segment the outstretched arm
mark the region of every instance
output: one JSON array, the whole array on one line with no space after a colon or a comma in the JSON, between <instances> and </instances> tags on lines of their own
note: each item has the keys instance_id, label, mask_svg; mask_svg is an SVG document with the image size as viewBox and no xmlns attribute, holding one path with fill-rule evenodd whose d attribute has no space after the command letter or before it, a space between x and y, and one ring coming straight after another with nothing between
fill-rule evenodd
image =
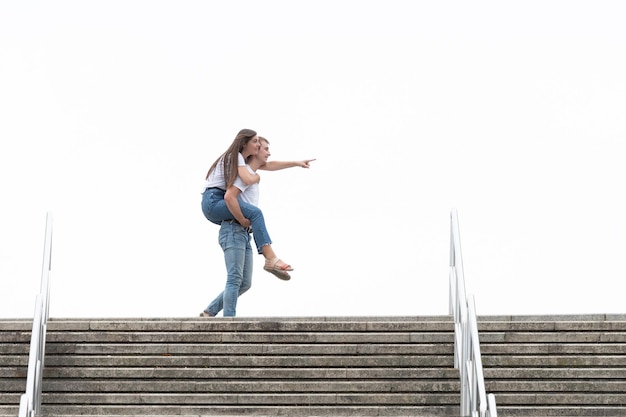
<instances>
[{"instance_id":1,"label":"outstretched arm","mask_svg":"<svg viewBox=\"0 0 626 417\"><path fill-rule=\"evenodd\" d=\"M317 160L315 159L307 159L309 160L293 161L269 161L265 164L258 168L269 171L273 171L294 167L310 168L310 162Z\"/></svg>"},{"instance_id":2,"label":"outstretched arm","mask_svg":"<svg viewBox=\"0 0 626 417\"><path fill-rule=\"evenodd\" d=\"M250 220L244 217L238 199L239 194L242 193L240 189L234 186L230 186L227 190L224 196L224 200L229 210L235 219L244 227L250 227L251 225Z\"/></svg>"}]
</instances>

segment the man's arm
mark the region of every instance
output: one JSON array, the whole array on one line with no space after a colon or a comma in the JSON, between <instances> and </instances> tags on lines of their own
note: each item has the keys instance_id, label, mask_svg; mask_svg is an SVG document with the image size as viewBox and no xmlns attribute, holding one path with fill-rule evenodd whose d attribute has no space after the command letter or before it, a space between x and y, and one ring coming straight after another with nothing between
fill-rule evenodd
<instances>
[{"instance_id":1,"label":"man's arm","mask_svg":"<svg viewBox=\"0 0 626 417\"><path fill-rule=\"evenodd\" d=\"M315 159L308 159L310 160L294 161L269 161L263 165L258 168L269 171L273 171L294 167L310 168L310 162L315 161Z\"/></svg>"},{"instance_id":2,"label":"man's arm","mask_svg":"<svg viewBox=\"0 0 626 417\"><path fill-rule=\"evenodd\" d=\"M250 227L251 225L250 220L244 217L238 199L239 194L242 193L240 189L234 186L230 186L226 192L224 198L224 200L229 210L236 220L244 227Z\"/></svg>"}]
</instances>

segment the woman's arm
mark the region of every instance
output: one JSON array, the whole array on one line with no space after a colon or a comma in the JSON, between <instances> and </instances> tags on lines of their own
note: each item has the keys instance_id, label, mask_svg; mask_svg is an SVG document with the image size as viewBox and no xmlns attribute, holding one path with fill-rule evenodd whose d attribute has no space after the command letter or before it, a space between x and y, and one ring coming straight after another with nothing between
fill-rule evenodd
<instances>
[{"instance_id":1,"label":"woman's arm","mask_svg":"<svg viewBox=\"0 0 626 417\"><path fill-rule=\"evenodd\" d=\"M269 161L264 165L258 168L269 171L273 171L294 167L310 168L310 162L315 161L315 159L308 159L310 160L294 161Z\"/></svg>"},{"instance_id":2,"label":"woman's arm","mask_svg":"<svg viewBox=\"0 0 626 417\"><path fill-rule=\"evenodd\" d=\"M224 200L227 207L233 216L242 226L247 227L251 225L249 219L245 218L243 214L237 197L238 197L242 190L234 186L229 187L224 196Z\"/></svg>"},{"instance_id":3,"label":"woman's arm","mask_svg":"<svg viewBox=\"0 0 626 417\"><path fill-rule=\"evenodd\" d=\"M259 175L255 173L256 174L251 173L246 167L247 166L238 166L238 174L239 176L243 181L246 185L249 185L260 182L260 177Z\"/></svg>"}]
</instances>

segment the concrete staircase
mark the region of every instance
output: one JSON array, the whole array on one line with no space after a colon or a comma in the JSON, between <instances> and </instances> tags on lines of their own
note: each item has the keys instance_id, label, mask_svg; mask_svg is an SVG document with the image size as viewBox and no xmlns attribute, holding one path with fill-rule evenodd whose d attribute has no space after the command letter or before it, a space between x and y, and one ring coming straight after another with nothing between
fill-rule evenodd
<instances>
[{"instance_id":1,"label":"concrete staircase","mask_svg":"<svg viewBox=\"0 0 626 417\"><path fill-rule=\"evenodd\" d=\"M146 416L396 416L459 416L459 371L453 368L453 320L447 316L421 317L253 318L169 319L51 319L48 324L42 410L44 416ZM626 316L592 316L479 317L479 328L487 391L496 395L499 416L626 416ZM20 395L24 392L31 325L29 320L0 320L0 416L17 416Z\"/></svg>"},{"instance_id":2,"label":"concrete staircase","mask_svg":"<svg viewBox=\"0 0 626 417\"><path fill-rule=\"evenodd\" d=\"M496 395L499 416L626 416L626 315L579 316L479 317L478 322L486 389Z\"/></svg>"}]
</instances>

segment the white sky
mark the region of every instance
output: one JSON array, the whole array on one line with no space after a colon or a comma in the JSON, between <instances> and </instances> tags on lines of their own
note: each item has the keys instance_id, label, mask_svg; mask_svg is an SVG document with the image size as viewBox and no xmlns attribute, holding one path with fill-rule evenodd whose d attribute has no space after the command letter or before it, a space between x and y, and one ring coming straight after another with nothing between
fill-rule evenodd
<instances>
[{"instance_id":1,"label":"white sky","mask_svg":"<svg viewBox=\"0 0 626 417\"><path fill-rule=\"evenodd\" d=\"M225 269L216 226L205 220L200 209L200 191L207 168L227 148L240 128L253 128L271 141L272 160L318 158L310 170L297 169L261 174L261 204L277 254L295 267L292 280L284 283L262 270L262 256L256 257L252 289L239 299L238 316L447 315L450 210L458 209L468 292L475 295L478 314L626 313L623 293L626 220L623 194L626 94L626 3L618 1L127 1L0 1L0 171L3 198L0 207L0 318L32 317L40 282L46 211L54 214L51 317L195 317L225 285Z\"/></svg>"}]
</instances>

